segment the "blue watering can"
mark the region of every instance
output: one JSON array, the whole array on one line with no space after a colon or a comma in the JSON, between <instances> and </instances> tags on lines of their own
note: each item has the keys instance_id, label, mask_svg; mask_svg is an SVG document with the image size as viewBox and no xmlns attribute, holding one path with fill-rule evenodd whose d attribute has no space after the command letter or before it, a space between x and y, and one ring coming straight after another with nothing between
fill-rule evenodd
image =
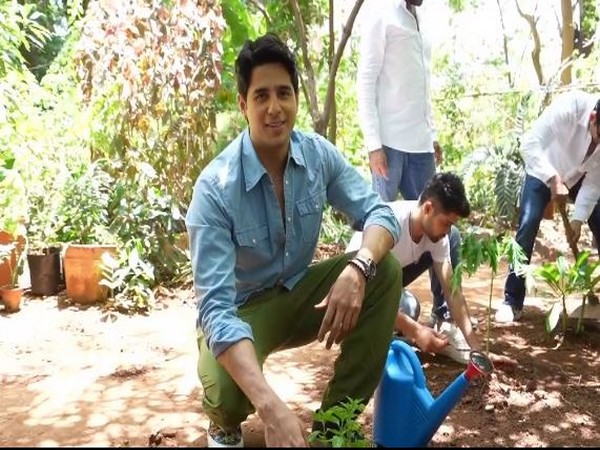
<instances>
[{"instance_id":1,"label":"blue watering can","mask_svg":"<svg viewBox=\"0 0 600 450\"><path fill-rule=\"evenodd\" d=\"M493 364L485 354L472 350L467 368L435 399L428 390L422 366L413 348L402 340L392 340L382 379L374 395L373 440L378 447L426 447L431 439L451 410L455 407L468 387L470 381L490 374L493 370Z\"/></svg>"}]
</instances>

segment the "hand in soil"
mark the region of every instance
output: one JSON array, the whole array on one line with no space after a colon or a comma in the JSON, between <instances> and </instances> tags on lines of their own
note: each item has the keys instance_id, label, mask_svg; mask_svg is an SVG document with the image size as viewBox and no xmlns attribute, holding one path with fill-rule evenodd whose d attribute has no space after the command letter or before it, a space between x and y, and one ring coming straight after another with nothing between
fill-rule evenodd
<instances>
[{"instance_id":1,"label":"hand in soil","mask_svg":"<svg viewBox=\"0 0 600 450\"><path fill-rule=\"evenodd\" d=\"M503 370L507 372L513 372L519 363L514 359L504 355L499 355L491 352L490 351L488 355L493 364L495 369Z\"/></svg>"}]
</instances>

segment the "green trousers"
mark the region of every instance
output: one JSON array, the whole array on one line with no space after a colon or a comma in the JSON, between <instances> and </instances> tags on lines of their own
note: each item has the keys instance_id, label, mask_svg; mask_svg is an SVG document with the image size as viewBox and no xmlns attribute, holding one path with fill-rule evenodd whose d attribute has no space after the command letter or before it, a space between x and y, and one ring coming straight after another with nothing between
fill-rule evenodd
<instances>
[{"instance_id":1,"label":"green trousers","mask_svg":"<svg viewBox=\"0 0 600 450\"><path fill-rule=\"evenodd\" d=\"M378 264L376 277L367 283L365 297L357 324L341 343L341 352L334 365L334 374L324 392L321 408L324 410L349 398L362 399L365 405L370 399L380 380L391 340L402 287L402 272L398 262L393 256L389 255ZM311 266L303 279L290 292L282 287L273 288L253 298L238 310L239 317L250 325L253 332L255 350L261 368L269 354L282 350L302 346L315 340L326 310L313 307L323 300L353 253L338 256ZM256 410L245 395L208 349L203 335L199 332L198 341L199 355L198 372L204 391L203 408L212 422L224 429L232 429L241 423Z\"/></svg>"}]
</instances>

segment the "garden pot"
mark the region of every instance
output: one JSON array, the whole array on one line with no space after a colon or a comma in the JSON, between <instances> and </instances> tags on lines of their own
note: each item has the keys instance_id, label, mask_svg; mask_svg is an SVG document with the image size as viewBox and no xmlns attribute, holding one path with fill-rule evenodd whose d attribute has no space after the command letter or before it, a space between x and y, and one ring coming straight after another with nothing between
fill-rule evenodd
<instances>
[{"instance_id":1,"label":"garden pot","mask_svg":"<svg viewBox=\"0 0 600 450\"><path fill-rule=\"evenodd\" d=\"M19 311L23 293L23 289L19 288L5 288L7 287L1 289L2 302L4 303L5 307L5 311L10 312L15 312Z\"/></svg>"},{"instance_id":2,"label":"garden pot","mask_svg":"<svg viewBox=\"0 0 600 450\"><path fill-rule=\"evenodd\" d=\"M10 285L12 282L12 274L11 269L16 267L18 252L24 248L25 240L24 236L18 236L16 240L17 242L16 248L12 252L10 264L8 260L0 264L0 286ZM15 242L14 236L10 233L0 229L0 244L5 245Z\"/></svg>"},{"instance_id":3,"label":"garden pot","mask_svg":"<svg viewBox=\"0 0 600 450\"><path fill-rule=\"evenodd\" d=\"M63 260L63 265L65 277L66 291L67 297L80 304L89 304L106 300L108 295L108 288L100 284L102 277L102 255L107 252L115 256L117 248L115 245L69 244L66 249Z\"/></svg>"},{"instance_id":4,"label":"garden pot","mask_svg":"<svg viewBox=\"0 0 600 450\"><path fill-rule=\"evenodd\" d=\"M53 295L59 292L59 287L61 280L60 247L49 247L43 249L41 254L31 253L27 255L30 274L31 286L31 294L36 295L46 296Z\"/></svg>"}]
</instances>

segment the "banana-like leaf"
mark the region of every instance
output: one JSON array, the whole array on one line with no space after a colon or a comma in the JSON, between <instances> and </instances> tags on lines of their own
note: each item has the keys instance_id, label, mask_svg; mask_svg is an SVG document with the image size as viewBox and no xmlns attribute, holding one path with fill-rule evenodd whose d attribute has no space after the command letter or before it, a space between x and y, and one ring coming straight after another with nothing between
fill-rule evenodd
<instances>
[{"instance_id":1,"label":"banana-like leaf","mask_svg":"<svg viewBox=\"0 0 600 450\"><path fill-rule=\"evenodd\" d=\"M563 310L563 306L562 306L561 302L555 302L549 311L546 316L545 325L546 331L549 335L556 327L560 318L560 315Z\"/></svg>"}]
</instances>

